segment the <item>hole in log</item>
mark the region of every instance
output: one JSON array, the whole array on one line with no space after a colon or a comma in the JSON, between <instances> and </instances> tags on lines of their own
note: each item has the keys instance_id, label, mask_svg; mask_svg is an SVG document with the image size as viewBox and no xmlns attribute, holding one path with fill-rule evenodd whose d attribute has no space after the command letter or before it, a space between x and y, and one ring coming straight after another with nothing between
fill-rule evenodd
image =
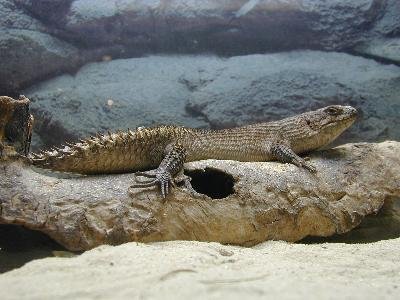
<instances>
[{"instance_id":1,"label":"hole in log","mask_svg":"<svg viewBox=\"0 0 400 300\"><path fill-rule=\"evenodd\" d=\"M194 189L199 193L204 194L214 199L221 199L226 197L234 193L234 180L233 176L227 173L217 169L213 168L207 168L203 169L186 171L184 173L192 178L191 184Z\"/></svg>"}]
</instances>

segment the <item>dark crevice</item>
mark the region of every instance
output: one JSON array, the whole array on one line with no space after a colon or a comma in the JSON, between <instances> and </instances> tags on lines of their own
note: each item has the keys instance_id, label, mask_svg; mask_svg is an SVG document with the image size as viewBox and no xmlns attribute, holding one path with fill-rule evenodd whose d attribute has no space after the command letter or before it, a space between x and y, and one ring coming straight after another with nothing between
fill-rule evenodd
<instances>
[{"instance_id":1,"label":"dark crevice","mask_svg":"<svg viewBox=\"0 0 400 300\"><path fill-rule=\"evenodd\" d=\"M399 238L400 236L400 202L398 198L394 197L388 197L380 211L375 215L366 216L361 223L357 227L346 233L342 234L338 234L328 237L318 237L310 236L305 238L299 242L304 244L327 243L346 243L350 244L357 243L371 243L383 240Z\"/></svg>"},{"instance_id":2,"label":"dark crevice","mask_svg":"<svg viewBox=\"0 0 400 300\"><path fill-rule=\"evenodd\" d=\"M234 193L234 185L235 181L232 175L218 169L212 168L208 168L203 169L199 169L187 171L184 173L192 178L191 182L193 189L199 193L204 194L208 196L213 199L220 199L225 198L230 195Z\"/></svg>"},{"instance_id":3,"label":"dark crevice","mask_svg":"<svg viewBox=\"0 0 400 300\"><path fill-rule=\"evenodd\" d=\"M400 67L400 62L390 59L375 55L371 54L362 53L357 51L353 49L347 49L349 50L344 50L343 53L346 53L351 55L368 59L371 59L377 62L378 63L386 65L395 65Z\"/></svg>"},{"instance_id":4,"label":"dark crevice","mask_svg":"<svg viewBox=\"0 0 400 300\"><path fill-rule=\"evenodd\" d=\"M2 273L22 266L26 263L33 260L48 257L53 257L57 250L63 252L67 250L43 233L36 231L26 229L22 226L10 225L0 225L0 273Z\"/></svg>"},{"instance_id":5,"label":"dark crevice","mask_svg":"<svg viewBox=\"0 0 400 300\"><path fill-rule=\"evenodd\" d=\"M78 139L78 136L77 136L65 128L58 120L54 120L52 116L49 112L43 111L39 109L31 109L32 112L35 118L35 125L34 130L40 137L45 147L50 147L55 145L59 145L66 141L73 141ZM36 148L32 150L37 150Z\"/></svg>"}]
</instances>

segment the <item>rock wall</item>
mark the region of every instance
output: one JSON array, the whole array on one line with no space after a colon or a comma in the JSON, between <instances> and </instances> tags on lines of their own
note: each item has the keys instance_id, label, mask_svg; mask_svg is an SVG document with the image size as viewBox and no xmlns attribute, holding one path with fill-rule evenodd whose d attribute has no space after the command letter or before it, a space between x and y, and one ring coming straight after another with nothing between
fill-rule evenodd
<instances>
[{"instance_id":1,"label":"rock wall","mask_svg":"<svg viewBox=\"0 0 400 300\"><path fill-rule=\"evenodd\" d=\"M71 0L65 1L33 0L0 0L0 59L2 66L0 73L0 94L18 94L22 88L60 73L72 72L89 61L94 61L111 56L115 58L140 56L152 53L215 53L225 55L234 55L284 51L298 49L313 49L352 52L382 58L388 61L399 63L399 57L388 52L398 52L400 3L396 0L346 0L324 1L292 0L288 1L278 0L193 1L185 0L162 1L120 0ZM379 47L374 46L383 42L391 46Z\"/></svg>"},{"instance_id":2,"label":"rock wall","mask_svg":"<svg viewBox=\"0 0 400 300\"><path fill-rule=\"evenodd\" d=\"M185 126L218 128L234 126L257 122L274 120L332 104L352 105L360 111L360 118L337 142L352 141L375 141L389 139L400 139L400 122L398 116L400 109L400 67L392 65L383 65L372 60L356 57L346 54L315 51L296 51L287 53L241 56L229 58L219 58L215 56L154 56L142 58L121 59L112 61L88 64L74 75L62 75L23 91L32 101L31 107L37 119L35 130L45 145L59 144L66 140L86 136L100 131L132 128L157 124L180 124Z\"/></svg>"}]
</instances>

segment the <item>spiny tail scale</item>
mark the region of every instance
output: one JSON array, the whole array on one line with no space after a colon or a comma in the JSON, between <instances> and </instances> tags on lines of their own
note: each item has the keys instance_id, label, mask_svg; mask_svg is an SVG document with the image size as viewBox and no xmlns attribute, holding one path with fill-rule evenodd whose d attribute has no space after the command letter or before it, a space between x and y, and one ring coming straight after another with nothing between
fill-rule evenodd
<instances>
[{"instance_id":1,"label":"spiny tail scale","mask_svg":"<svg viewBox=\"0 0 400 300\"><path fill-rule=\"evenodd\" d=\"M50 150L30 154L33 165L42 168L57 171L84 174L95 174L118 173L130 172L150 168L158 165L162 159L163 152L154 150L154 145L160 145L162 148L163 142L158 140L157 136L153 134L151 129L141 129L134 131L128 130L128 131L104 134L99 134L74 144L68 143L64 146L59 147L55 147Z\"/></svg>"}]
</instances>

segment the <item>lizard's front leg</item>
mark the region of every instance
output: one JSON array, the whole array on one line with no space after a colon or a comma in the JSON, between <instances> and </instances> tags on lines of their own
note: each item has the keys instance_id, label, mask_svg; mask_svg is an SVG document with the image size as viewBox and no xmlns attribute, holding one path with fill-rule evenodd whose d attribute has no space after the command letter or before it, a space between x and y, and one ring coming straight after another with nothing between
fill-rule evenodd
<instances>
[{"instance_id":1,"label":"lizard's front leg","mask_svg":"<svg viewBox=\"0 0 400 300\"><path fill-rule=\"evenodd\" d=\"M175 186L174 177L176 175L183 169L183 165L185 161L187 155L187 151L181 144L175 143L167 146L165 150L165 155L163 159L158 167L159 168L144 172L136 172L135 175L150 178L150 180L144 181L138 181L136 178L136 183L131 186L131 188L139 188L148 187L156 185L159 185L164 199L167 195L170 189L170 185Z\"/></svg>"},{"instance_id":2,"label":"lizard's front leg","mask_svg":"<svg viewBox=\"0 0 400 300\"><path fill-rule=\"evenodd\" d=\"M310 172L314 173L316 172L316 168L312 165L308 163L302 158L295 153L289 146L282 144L276 143L272 143L274 144L269 145L269 150L272 155L279 161L287 163L291 163L299 167L302 167L310 171Z\"/></svg>"}]
</instances>

